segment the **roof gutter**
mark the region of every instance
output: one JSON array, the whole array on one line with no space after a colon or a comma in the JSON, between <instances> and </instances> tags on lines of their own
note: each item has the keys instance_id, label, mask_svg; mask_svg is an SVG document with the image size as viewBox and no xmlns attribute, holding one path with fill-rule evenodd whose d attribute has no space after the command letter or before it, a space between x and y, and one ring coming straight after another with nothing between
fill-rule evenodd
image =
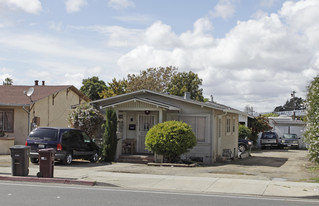
<instances>
[{"instance_id":1,"label":"roof gutter","mask_svg":"<svg viewBox=\"0 0 319 206\"><path fill-rule=\"evenodd\" d=\"M19 107L30 106L30 104L0 104L0 106L12 106Z\"/></svg>"}]
</instances>

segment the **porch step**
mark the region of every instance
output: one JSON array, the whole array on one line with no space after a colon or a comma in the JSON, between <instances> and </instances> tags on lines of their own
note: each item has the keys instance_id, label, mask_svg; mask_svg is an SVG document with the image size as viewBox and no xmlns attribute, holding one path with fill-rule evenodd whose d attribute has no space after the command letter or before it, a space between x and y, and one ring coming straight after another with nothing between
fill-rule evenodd
<instances>
[{"instance_id":1,"label":"porch step","mask_svg":"<svg viewBox=\"0 0 319 206\"><path fill-rule=\"evenodd\" d=\"M154 156L152 155L120 155L118 161L118 162L135 163L142 164L146 164L150 162L154 162Z\"/></svg>"}]
</instances>

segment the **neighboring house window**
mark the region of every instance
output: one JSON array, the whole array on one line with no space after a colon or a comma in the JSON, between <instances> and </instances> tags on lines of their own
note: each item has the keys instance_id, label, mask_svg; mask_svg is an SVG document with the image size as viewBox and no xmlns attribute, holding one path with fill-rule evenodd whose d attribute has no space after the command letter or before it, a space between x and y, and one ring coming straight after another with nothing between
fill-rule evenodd
<instances>
[{"instance_id":1,"label":"neighboring house window","mask_svg":"<svg viewBox=\"0 0 319 206\"><path fill-rule=\"evenodd\" d=\"M226 120L226 134L231 132L231 120L232 119L228 118Z\"/></svg>"},{"instance_id":2,"label":"neighboring house window","mask_svg":"<svg viewBox=\"0 0 319 206\"><path fill-rule=\"evenodd\" d=\"M222 128L222 119L220 118L218 118L218 136L220 139L222 132L222 130L221 132Z\"/></svg>"},{"instance_id":3,"label":"neighboring house window","mask_svg":"<svg viewBox=\"0 0 319 206\"><path fill-rule=\"evenodd\" d=\"M232 133L235 133L236 125L235 124L236 122L234 118L233 119L232 128L233 126L232 131Z\"/></svg>"},{"instance_id":4,"label":"neighboring house window","mask_svg":"<svg viewBox=\"0 0 319 206\"><path fill-rule=\"evenodd\" d=\"M1 130L5 132L13 132L13 123L14 125L13 119L14 115L13 114L13 110L0 110L0 130Z\"/></svg>"},{"instance_id":5,"label":"neighboring house window","mask_svg":"<svg viewBox=\"0 0 319 206\"><path fill-rule=\"evenodd\" d=\"M196 137L198 142L205 142L206 132L206 117L196 116L181 116L180 119L182 121L190 125L191 125L193 131Z\"/></svg>"}]
</instances>

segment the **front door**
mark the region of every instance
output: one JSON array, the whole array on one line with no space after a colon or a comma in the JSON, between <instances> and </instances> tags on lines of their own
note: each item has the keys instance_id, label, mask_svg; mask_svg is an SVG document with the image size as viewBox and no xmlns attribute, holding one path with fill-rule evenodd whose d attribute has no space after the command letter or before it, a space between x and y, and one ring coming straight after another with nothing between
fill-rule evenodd
<instances>
[{"instance_id":1,"label":"front door","mask_svg":"<svg viewBox=\"0 0 319 206\"><path fill-rule=\"evenodd\" d=\"M138 142L137 149L139 153L151 153L145 147L145 137L150 128L154 126L157 122L157 119L155 115L150 114L148 115L140 114L138 120Z\"/></svg>"}]
</instances>

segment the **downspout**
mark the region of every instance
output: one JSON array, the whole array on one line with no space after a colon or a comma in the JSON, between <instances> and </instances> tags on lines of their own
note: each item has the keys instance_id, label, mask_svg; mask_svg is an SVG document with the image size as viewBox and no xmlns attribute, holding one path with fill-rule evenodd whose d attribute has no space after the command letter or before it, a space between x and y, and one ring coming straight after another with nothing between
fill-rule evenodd
<instances>
[{"instance_id":1,"label":"downspout","mask_svg":"<svg viewBox=\"0 0 319 206\"><path fill-rule=\"evenodd\" d=\"M30 132L30 111L29 111L25 108L26 104L24 105L22 106L24 107L22 107L24 111L28 114L28 123L27 134L31 133Z\"/></svg>"}]
</instances>

